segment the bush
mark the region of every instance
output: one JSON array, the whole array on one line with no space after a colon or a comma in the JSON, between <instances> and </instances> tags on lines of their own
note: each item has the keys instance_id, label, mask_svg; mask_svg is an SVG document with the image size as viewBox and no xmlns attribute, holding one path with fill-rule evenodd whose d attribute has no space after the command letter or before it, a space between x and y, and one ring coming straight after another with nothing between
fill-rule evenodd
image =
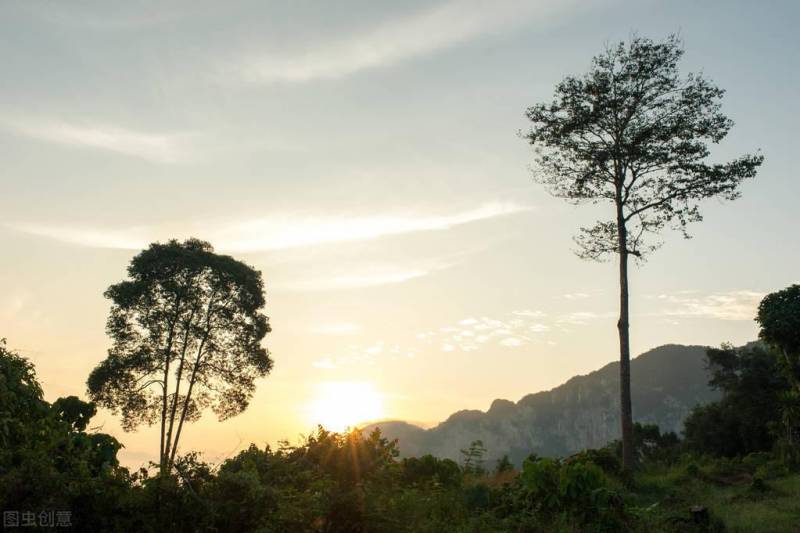
<instances>
[{"instance_id":1,"label":"bush","mask_svg":"<svg viewBox=\"0 0 800 533\"><path fill-rule=\"evenodd\" d=\"M418 458L414 457L403 459L401 463L402 475L404 483L408 485L424 485L450 487L451 488L460 486L462 478L461 471L457 463L449 459L439 459L429 454Z\"/></svg>"},{"instance_id":2,"label":"bush","mask_svg":"<svg viewBox=\"0 0 800 533\"><path fill-rule=\"evenodd\" d=\"M551 459L525 460L519 479L528 509L550 520L560 517L574 520L580 524L591 524L599 531L606 527L612 529L621 526L625 518L624 504L620 495L611 489L608 480L600 467L587 460L575 458L568 462Z\"/></svg>"}]
</instances>

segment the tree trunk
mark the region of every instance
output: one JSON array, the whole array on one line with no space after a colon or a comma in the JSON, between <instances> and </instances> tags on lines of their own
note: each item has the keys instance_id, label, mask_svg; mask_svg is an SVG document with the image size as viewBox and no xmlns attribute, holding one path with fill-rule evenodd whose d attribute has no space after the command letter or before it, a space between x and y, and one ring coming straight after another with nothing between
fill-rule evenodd
<instances>
[{"instance_id":1,"label":"tree trunk","mask_svg":"<svg viewBox=\"0 0 800 533\"><path fill-rule=\"evenodd\" d=\"M634 467L634 453L630 371L629 305L628 270L628 253L626 245L627 239L625 227L621 226L619 231L621 244L619 256L620 311L618 326L620 353L620 414L623 457L623 469L629 473Z\"/></svg>"},{"instance_id":2,"label":"tree trunk","mask_svg":"<svg viewBox=\"0 0 800 533\"><path fill-rule=\"evenodd\" d=\"M167 472L165 472L167 464L167 451L165 447L166 416L167 412L168 380L171 354L172 332L169 338L167 352L165 358L162 392L161 432L160 439L160 473L162 476Z\"/></svg>"}]
</instances>

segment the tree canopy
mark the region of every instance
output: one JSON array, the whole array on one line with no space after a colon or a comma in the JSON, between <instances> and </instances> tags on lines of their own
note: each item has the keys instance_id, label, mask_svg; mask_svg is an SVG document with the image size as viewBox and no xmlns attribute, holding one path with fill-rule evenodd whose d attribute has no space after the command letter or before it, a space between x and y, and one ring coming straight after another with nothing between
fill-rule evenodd
<instances>
[{"instance_id":1,"label":"tree canopy","mask_svg":"<svg viewBox=\"0 0 800 533\"><path fill-rule=\"evenodd\" d=\"M762 155L744 155L726 163L708 163L709 143L716 144L727 135L734 123L721 112L721 101L724 91L699 74L680 75L678 66L684 51L678 38L674 34L661 43L639 37L609 48L593 59L589 72L582 76L568 76L557 85L553 102L534 105L528 109L527 116L534 125L524 137L538 149L534 177L554 195L576 203L609 202L620 206L623 216L598 221L594 226L582 228L576 239L581 257L596 259L622 251L640 257L658 247L658 242L647 241L645 236L656 234L668 225L686 233L686 225L702 219L697 201L713 196L734 200L739 194L738 187L742 180L754 176L763 159ZM620 244L618 230L621 224L628 228L626 240Z\"/></svg>"},{"instance_id":2,"label":"tree canopy","mask_svg":"<svg viewBox=\"0 0 800 533\"><path fill-rule=\"evenodd\" d=\"M782 372L779 358L762 344L756 343L738 349L728 345L707 349L707 360L710 377L709 384L724 394L718 402L696 407L685 422L685 434L687 446L691 449L707 453L726 456L742 455L753 452L770 450L775 443L776 435L773 426L781 422L781 412L784 394L789 390L789 383Z\"/></svg>"},{"instance_id":3,"label":"tree canopy","mask_svg":"<svg viewBox=\"0 0 800 533\"><path fill-rule=\"evenodd\" d=\"M260 310L265 304L261 273L229 256L216 254L210 244L193 238L181 243L174 239L164 244L156 243L133 258L128 269L129 279L110 286L104 295L113 302L106 329L113 342L106 359L93 370L88 380L89 395L99 405L121 413L123 426L127 430L161 421L160 453L162 469L169 468L174 461L184 422L196 420L207 407L213 410L222 421L246 409L255 389L255 380L266 375L272 367L272 360L261 342L270 329L268 319Z\"/></svg>"},{"instance_id":4,"label":"tree canopy","mask_svg":"<svg viewBox=\"0 0 800 533\"><path fill-rule=\"evenodd\" d=\"M776 349L783 355L789 377L800 391L800 285L795 284L782 290L767 295L760 303L756 319L761 327L759 334L760 338L768 343Z\"/></svg>"}]
</instances>

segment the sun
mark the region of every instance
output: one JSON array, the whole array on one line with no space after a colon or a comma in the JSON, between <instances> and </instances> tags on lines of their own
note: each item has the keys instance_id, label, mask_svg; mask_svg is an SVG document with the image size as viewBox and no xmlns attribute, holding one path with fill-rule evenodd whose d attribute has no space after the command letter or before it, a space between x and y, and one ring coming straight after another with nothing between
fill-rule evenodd
<instances>
[{"instance_id":1,"label":"sun","mask_svg":"<svg viewBox=\"0 0 800 533\"><path fill-rule=\"evenodd\" d=\"M316 397L307 407L309 422L315 425L319 424L331 431L341 432L355 427L362 423L379 419L384 416L383 401L381 395L377 392L372 384L367 382L328 382L319 384Z\"/></svg>"}]
</instances>

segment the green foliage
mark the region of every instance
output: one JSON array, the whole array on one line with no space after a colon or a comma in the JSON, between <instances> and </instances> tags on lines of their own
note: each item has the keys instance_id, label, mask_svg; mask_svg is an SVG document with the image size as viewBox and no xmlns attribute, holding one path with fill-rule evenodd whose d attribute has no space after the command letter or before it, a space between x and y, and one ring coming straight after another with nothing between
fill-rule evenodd
<instances>
[{"instance_id":1,"label":"green foliage","mask_svg":"<svg viewBox=\"0 0 800 533\"><path fill-rule=\"evenodd\" d=\"M13 449L25 446L27 442L35 436L31 434L34 428L30 424L30 420L37 420L46 416L47 410L47 404L43 400L43 392L36 378L34 367L30 362L7 348L5 339L0 339L0 462L9 462L9 454Z\"/></svg>"},{"instance_id":2,"label":"green foliage","mask_svg":"<svg viewBox=\"0 0 800 533\"><path fill-rule=\"evenodd\" d=\"M783 290L768 294L760 303L756 319L761 328L758 336L784 354L788 372L796 382L800 377L800 285L795 284Z\"/></svg>"},{"instance_id":3,"label":"green foliage","mask_svg":"<svg viewBox=\"0 0 800 533\"><path fill-rule=\"evenodd\" d=\"M86 428L90 419L96 414L96 408L94 404L84 402L75 396L69 396L64 398L60 398L55 401L52 406L53 410L60 419L68 424L75 431L84 431Z\"/></svg>"},{"instance_id":4,"label":"green foliage","mask_svg":"<svg viewBox=\"0 0 800 533\"><path fill-rule=\"evenodd\" d=\"M454 488L460 486L462 481L462 474L458 464L449 459L440 459L428 454L419 458L413 457L403 459L401 463L401 469L403 473L403 480L406 484L414 486L425 486Z\"/></svg>"},{"instance_id":5,"label":"green foliage","mask_svg":"<svg viewBox=\"0 0 800 533\"><path fill-rule=\"evenodd\" d=\"M682 450L682 444L678 436L673 432L662 432L656 424L643 424L636 422L633 426L633 443L635 457L638 463L655 462L674 463L678 458ZM578 455L587 457L596 464L602 467L605 472L615 475L622 475L620 459L622 455L622 442L614 441L604 448L595 450L587 450Z\"/></svg>"},{"instance_id":6,"label":"green foliage","mask_svg":"<svg viewBox=\"0 0 800 533\"><path fill-rule=\"evenodd\" d=\"M611 489L609 481L600 467L585 459L576 457L569 461L540 458L525 460L520 476L520 483L528 508L534 512L550 518L567 514L582 524L592 524L599 528L612 528L624 522L625 514L624 504L619 494Z\"/></svg>"},{"instance_id":7,"label":"green foliage","mask_svg":"<svg viewBox=\"0 0 800 533\"><path fill-rule=\"evenodd\" d=\"M509 459L508 455L504 454L500 459L498 459L494 470L495 474L501 474L505 472L513 471L513 465Z\"/></svg>"},{"instance_id":8,"label":"green foliage","mask_svg":"<svg viewBox=\"0 0 800 533\"><path fill-rule=\"evenodd\" d=\"M129 488L128 472L119 466L116 455L122 445L110 435L84 432L96 407L75 397L61 398L51 405L42 398L42 392L31 363L7 348L4 341L0 345L0 466L0 509L39 509L70 510L74 520L86 525L86 530L104 530L118 519L112 511L127 496Z\"/></svg>"},{"instance_id":9,"label":"green foliage","mask_svg":"<svg viewBox=\"0 0 800 533\"><path fill-rule=\"evenodd\" d=\"M482 476L486 474L486 471L484 467L484 460L487 450L484 446L482 440L476 440L471 443L469 448L460 450L462 458L462 468L465 474L476 476Z\"/></svg>"},{"instance_id":10,"label":"green foliage","mask_svg":"<svg viewBox=\"0 0 800 533\"><path fill-rule=\"evenodd\" d=\"M785 461L794 465L800 465L800 285L793 285L785 289L769 294L760 303L756 320L761 327L759 336L777 352L785 374L792 387L784 392L781 401L781 419L782 431L775 431L781 434L777 444ZM778 428L777 422L774 427Z\"/></svg>"},{"instance_id":11,"label":"green foliage","mask_svg":"<svg viewBox=\"0 0 800 533\"><path fill-rule=\"evenodd\" d=\"M618 476L622 473L621 452L621 443L617 441L603 448L595 449L588 449L573 455L570 459L581 461L589 462L598 466L608 475L614 476Z\"/></svg>"},{"instance_id":12,"label":"green foliage","mask_svg":"<svg viewBox=\"0 0 800 533\"><path fill-rule=\"evenodd\" d=\"M724 345L721 349L708 349L707 354L708 365L711 375L710 384L724 392L720 401L695 408L685 422L686 447L698 452L731 457L761 451L772 450L777 438L771 427L781 422L783 396L789 389L789 383L781 371L780 362L775 353L760 345L755 344L739 349Z\"/></svg>"},{"instance_id":13,"label":"green foliage","mask_svg":"<svg viewBox=\"0 0 800 533\"><path fill-rule=\"evenodd\" d=\"M681 449L680 440L675 432L667 432L661 433L660 429L657 425L634 423L634 441L639 462L651 462L655 461L674 462L677 458Z\"/></svg>"}]
</instances>

